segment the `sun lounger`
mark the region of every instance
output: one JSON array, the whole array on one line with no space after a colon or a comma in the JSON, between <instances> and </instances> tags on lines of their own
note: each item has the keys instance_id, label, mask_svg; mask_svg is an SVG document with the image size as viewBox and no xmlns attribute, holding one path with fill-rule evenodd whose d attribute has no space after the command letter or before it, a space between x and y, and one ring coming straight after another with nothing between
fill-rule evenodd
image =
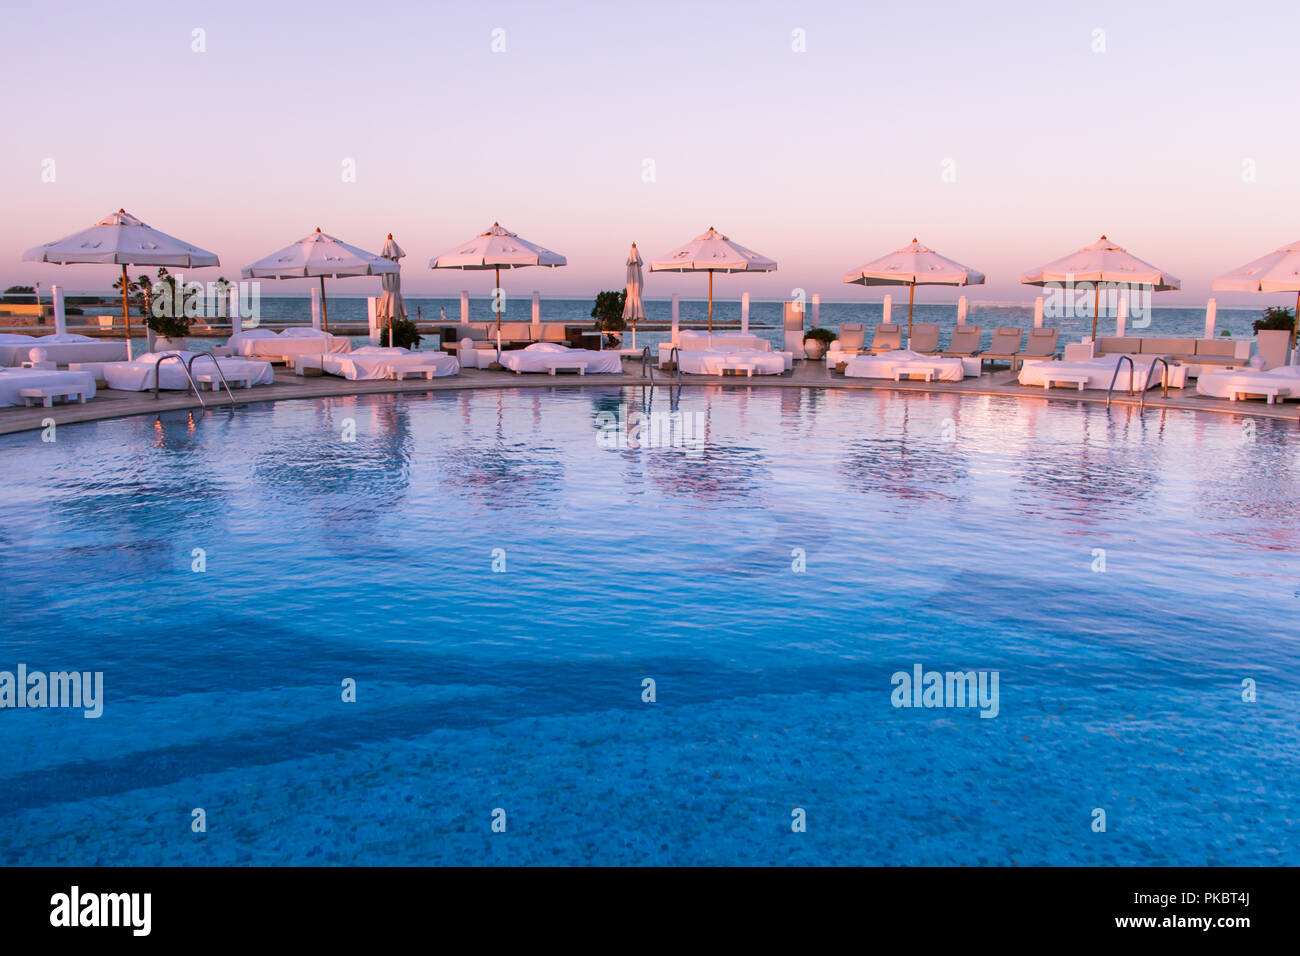
<instances>
[{"instance_id":1,"label":"sun lounger","mask_svg":"<svg viewBox=\"0 0 1300 956\"><path fill-rule=\"evenodd\" d=\"M1059 329L1053 328L1034 328L1029 330L1028 340L1018 354L1019 361L1039 359L1046 359L1050 360L1056 358L1056 349L1059 336Z\"/></svg>"},{"instance_id":2,"label":"sun lounger","mask_svg":"<svg viewBox=\"0 0 1300 956\"><path fill-rule=\"evenodd\" d=\"M876 354L900 350L902 346L902 331L900 326L892 323L880 323L874 329L871 353Z\"/></svg>"},{"instance_id":3,"label":"sun lounger","mask_svg":"<svg viewBox=\"0 0 1300 956\"><path fill-rule=\"evenodd\" d=\"M927 355L939 353L939 326L935 323L915 323L907 347L912 351Z\"/></svg>"},{"instance_id":4,"label":"sun lounger","mask_svg":"<svg viewBox=\"0 0 1300 956\"><path fill-rule=\"evenodd\" d=\"M981 355L982 362L1007 361L1011 367L1012 371L1016 370L1024 332L1019 327L998 327L995 331L991 347Z\"/></svg>"},{"instance_id":5,"label":"sun lounger","mask_svg":"<svg viewBox=\"0 0 1300 956\"><path fill-rule=\"evenodd\" d=\"M958 325L954 329L950 338L949 348L940 353L944 357L972 357L980 355L980 347L982 332L982 327L969 325Z\"/></svg>"},{"instance_id":6,"label":"sun lounger","mask_svg":"<svg viewBox=\"0 0 1300 956\"><path fill-rule=\"evenodd\" d=\"M858 323L842 323L839 327L837 335L837 351L843 353L846 359L865 351L865 325Z\"/></svg>"}]
</instances>

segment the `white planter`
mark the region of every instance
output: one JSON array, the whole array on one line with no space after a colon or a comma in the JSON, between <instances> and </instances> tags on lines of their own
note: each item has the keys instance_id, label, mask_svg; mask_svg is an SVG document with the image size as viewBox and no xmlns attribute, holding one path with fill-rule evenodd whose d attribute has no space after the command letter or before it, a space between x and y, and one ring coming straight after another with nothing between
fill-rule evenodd
<instances>
[{"instance_id":1,"label":"white planter","mask_svg":"<svg viewBox=\"0 0 1300 956\"><path fill-rule=\"evenodd\" d=\"M155 335L153 343L152 350L156 352L169 351L173 350L180 351L186 350L188 342L186 337L169 338Z\"/></svg>"},{"instance_id":2,"label":"white planter","mask_svg":"<svg viewBox=\"0 0 1300 956\"><path fill-rule=\"evenodd\" d=\"M816 361L822 359L826 350L826 345L819 340L812 338L805 338L803 345L805 354L808 360Z\"/></svg>"}]
</instances>

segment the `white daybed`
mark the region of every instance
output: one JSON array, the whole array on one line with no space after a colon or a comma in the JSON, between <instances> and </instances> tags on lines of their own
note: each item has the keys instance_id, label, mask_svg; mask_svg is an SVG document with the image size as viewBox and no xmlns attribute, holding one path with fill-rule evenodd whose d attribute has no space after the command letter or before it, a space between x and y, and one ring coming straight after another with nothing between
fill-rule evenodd
<instances>
[{"instance_id":1,"label":"white daybed","mask_svg":"<svg viewBox=\"0 0 1300 956\"><path fill-rule=\"evenodd\" d=\"M953 382L962 381L965 376L965 367L961 358L948 358L902 349L874 355L867 354L855 356L847 360L844 373L846 377L874 378L897 380L919 380Z\"/></svg>"},{"instance_id":2,"label":"white daybed","mask_svg":"<svg viewBox=\"0 0 1300 956\"><path fill-rule=\"evenodd\" d=\"M677 352L677 361L682 372L690 374L725 375L728 370L744 376L782 374L786 369L786 362L783 353L745 349L720 350L716 349L700 350L693 349Z\"/></svg>"},{"instance_id":3,"label":"white daybed","mask_svg":"<svg viewBox=\"0 0 1300 956\"><path fill-rule=\"evenodd\" d=\"M64 366L70 363L126 360L127 354L125 342L99 339L75 333L57 333L39 336L6 333L0 336L0 366L18 366L29 359L29 353L32 348L43 348L46 353L46 360Z\"/></svg>"},{"instance_id":4,"label":"white daybed","mask_svg":"<svg viewBox=\"0 0 1300 956\"><path fill-rule=\"evenodd\" d=\"M82 399L88 400L95 396L95 377L89 373L83 372L14 368L0 369L0 406L21 406L26 404L20 393L23 389L46 388L56 388L79 392Z\"/></svg>"},{"instance_id":5,"label":"white daybed","mask_svg":"<svg viewBox=\"0 0 1300 956\"><path fill-rule=\"evenodd\" d=\"M522 349L501 352L500 362L506 369L518 373L553 372L557 369L581 367L584 374L601 373L620 373L622 369L620 353L616 350L603 351L572 348L554 343L541 342L532 344Z\"/></svg>"},{"instance_id":6,"label":"white daybed","mask_svg":"<svg viewBox=\"0 0 1300 956\"><path fill-rule=\"evenodd\" d=\"M280 358L299 355L334 354L347 353L353 348L350 339L312 328L295 327L277 333L267 329L253 329L239 332L231 336L227 344L235 355L258 358Z\"/></svg>"},{"instance_id":7,"label":"white daybed","mask_svg":"<svg viewBox=\"0 0 1300 956\"><path fill-rule=\"evenodd\" d=\"M1240 369L1242 370L1203 373L1197 380L1197 393L1207 396L1235 400L1240 398L1262 396L1269 402L1282 401L1288 398L1300 398L1300 366L1282 366L1267 370Z\"/></svg>"},{"instance_id":8,"label":"white daybed","mask_svg":"<svg viewBox=\"0 0 1300 956\"><path fill-rule=\"evenodd\" d=\"M1044 387L1049 378L1055 383L1065 383L1084 388L1105 390L1110 387L1119 359L1118 355L1107 355L1093 358L1064 361L1031 360L1024 363L1018 374L1018 380L1021 385ZM1131 356L1134 364L1132 370L1125 362L1115 380L1115 389L1127 392L1130 386L1130 374L1133 378L1132 389L1140 390L1147 377L1156 356L1144 356L1136 354ZM1180 388L1186 385L1186 368L1182 366L1170 367L1169 388ZM1158 365L1151 379L1150 387L1160 387L1164 368Z\"/></svg>"},{"instance_id":9,"label":"white daybed","mask_svg":"<svg viewBox=\"0 0 1300 956\"><path fill-rule=\"evenodd\" d=\"M129 362L104 363L101 375L111 390L145 391L154 388L154 375L158 359L164 354L180 356L186 366L196 353L188 351L171 351L163 353L146 353ZM270 385L274 383L274 374L269 362L244 358L223 357L216 359L232 388L240 386ZM169 359L160 366L159 387L163 390L187 390L190 384L180 361ZM206 356L193 362L192 371L196 378L217 375L212 357ZM213 383L206 383L220 389L219 379Z\"/></svg>"},{"instance_id":10,"label":"white daybed","mask_svg":"<svg viewBox=\"0 0 1300 956\"><path fill-rule=\"evenodd\" d=\"M329 354L319 357L323 373L341 376L349 380L381 380L423 372L425 378L455 375L459 372L459 363L455 357L447 353L432 350L412 352L404 348L365 346L343 354Z\"/></svg>"},{"instance_id":11,"label":"white daybed","mask_svg":"<svg viewBox=\"0 0 1300 956\"><path fill-rule=\"evenodd\" d=\"M720 368L722 363L718 356L725 354L739 354L751 357L761 354L780 357L782 367L773 371L770 359L757 361L753 363L764 368L760 374L773 374L792 369L793 353L773 350L771 342L751 333L733 331L710 334L696 331L679 331L677 338L677 354L682 357L681 366L684 371L696 374L721 374L713 371L702 371L707 368ZM658 345L659 366L663 367L670 362L674 346L670 341ZM712 353L708 359L696 359L688 356L700 353ZM747 364L749 359L736 359L740 364Z\"/></svg>"}]
</instances>

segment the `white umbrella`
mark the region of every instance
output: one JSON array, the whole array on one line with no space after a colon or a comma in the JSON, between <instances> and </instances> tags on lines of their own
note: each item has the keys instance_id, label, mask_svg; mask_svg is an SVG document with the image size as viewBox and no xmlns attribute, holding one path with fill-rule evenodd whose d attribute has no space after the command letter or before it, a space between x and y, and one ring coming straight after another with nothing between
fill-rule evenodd
<instances>
[{"instance_id":1,"label":"white umbrella","mask_svg":"<svg viewBox=\"0 0 1300 956\"><path fill-rule=\"evenodd\" d=\"M1096 340L1100 292L1102 283L1148 286L1155 292L1180 289L1180 280L1129 253L1109 240L1103 234L1099 241L1023 275L1020 283L1040 286L1065 283L1090 282L1095 284L1095 295L1092 340Z\"/></svg>"},{"instance_id":2,"label":"white umbrella","mask_svg":"<svg viewBox=\"0 0 1300 956\"><path fill-rule=\"evenodd\" d=\"M642 261L635 243L633 243L626 262L627 269L625 293L625 302L622 317L626 321L630 320L632 329L631 348L635 351L636 343L636 320L646 318L642 296L643 282Z\"/></svg>"},{"instance_id":3,"label":"white umbrella","mask_svg":"<svg viewBox=\"0 0 1300 956\"><path fill-rule=\"evenodd\" d=\"M763 272L776 271L776 262L742 246L710 227L707 232L696 237L689 243L674 250L651 264L651 271L709 272L708 325L710 334L712 329L713 278L715 272L729 273L754 271Z\"/></svg>"},{"instance_id":4,"label":"white umbrella","mask_svg":"<svg viewBox=\"0 0 1300 956\"><path fill-rule=\"evenodd\" d=\"M407 314L400 290L400 271L381 275L382 294L377 307L377 319L387 319L389 332L389 346L393 346L392 326L394 321L406 318ZM406 254L389 233L380 254L383 258L396 262Z\"/></svg>"},{"instance_id":5,"label":"white umbrella","mask_svg":"<svg viewBox=\"0 0 1300 956\"><path fill-rule=\"evenodd\" d=\"M908 341L911 341L914 294L916 285L948 285L959 286L983 284L985 280L984 274L946 258L921 244L914 238L909 244L844 276L844 282L866 286L885 285L907 285L909 289Z\"/></svg>"},{"instance_id":6,"label":"white umbrella","mask_svg":"<svg viewBox=\"0 0 1300 956\"><path fill-rule=\"evenodd\" d=\"M122 266L122 300L128 353L130 357L129 280L126 266L169 266L185 268L200 268L220 265L217 255L149 227L137 218L120 209L87 229L59 240L31 248L24 253L23 260L64 264L113 264Z\"/></svg>"},{"instance_id":7,"label":"white umbrella","mask_svg":"<svg viewBox=\"0 0 1300 956\"><path fill-rule=\"evenodd\" d=\"M367 252L322 232L319 227L312 234L244 268L241 274L244 279L259 278L285 279L318 277L320 281L322 316L322 327L328 331L324 278L381 275L391 274L400 271L397 263L376 254Z\"/></svg>"},{"instance_id":8,"label":"white umbrella","mask_svg":"<svg viewBox=\"0 0 1300 956\"><path fill-rule=\"evenodd\" d=\"M1219 291L1244 291L1270 293L1297 292L1296 326L1300 326L1300 241L1282 247L1229 273L1215 278L1212 283L1212 289ZM1292 348L1296 347L1297 329L1293 325Z\"/></svg>"},{"instance_id":9,"label":"white umbrella","mask_svg":"<svg viewBox=\"0 0 1300 956\"><path fill-rule=\"evenodd\" d=\"M536 266L552 268L564 266L568 263L564 256L521 238L495 222L490 229L460 245L450 252L430 259L430 269L495 270L495 289L500 290L500 270ZM505 307L503 295L497 315L497 343L498 361L500 356L500 337L501 317Z\"/></svg>"}]
</instances>

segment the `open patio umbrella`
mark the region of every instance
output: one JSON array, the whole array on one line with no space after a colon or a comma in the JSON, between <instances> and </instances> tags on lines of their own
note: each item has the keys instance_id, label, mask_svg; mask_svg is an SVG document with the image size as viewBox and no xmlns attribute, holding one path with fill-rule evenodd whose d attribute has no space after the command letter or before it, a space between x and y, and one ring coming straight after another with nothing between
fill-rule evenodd
<instances>
[{"instance_id":1,"label":"open patio umbrella","mask_svg":"<svg viewBox=\"0 0 1300 956\"><path fill-rule=\"evenodd\" d=\"M393 346L392 326L394 321L406 318L407 314L400 290L400 271L381 275L382 294L377 307L377 318L382 321L386 318L389 331L389 346ZM389 233L380 254L384 258L396 263L406 254Z\"/></svg>"},{"instance_id":2,"label":"open patio umbrella","mask_svg":"<svg viewBox=\"0 0 1300 956\"><path fill-rule=\"evenodd\" d=\"M500 289L500 270L536 266L553 268L567 265L567 260L564 256L523 239L494 222L490 229L461 244L453 250L430 260L430 269L491 270L495 272L495 289ZM496 323L498 361L500 357L501 317L505 310L505 301L502 295Z\"/></svg>"},{"instance_id":3,"label":"open patio umbrella","mask_svg":"<svg viewBox=\"0 0 1300 956\"><path fill-rule=\"evenodd\" d=\"M396 262L373 253L367 252L322 232L319 227L312 234L245 267L241 272L243 279L261 278L282 279L318 277L320 281L322 317L322 328L328 332L327 312L324 279L357 276L387 275L400 271Z\"/></svg>"},{"instance_id":4,"label":"open patio umbrella","mask_svg":"<svg viewBox=\"0 0 1300 956\"><path fill-rule=\"evenodd\" d=\"M921 244L914 238L909 244L885 256L875 260L844 276L844 282L866 286L885 285L905 285L909 287L908 340L910 348L915 286L920 285L946 285L959 286L983 284L985 280L984 274L946 258Z\"/></svg>"},{"instance_id":5,"label":"open patio umbrella","mask_svg":"<svg viewBox=\"0 0 1300 956\"><path fill-rule=\"evenodd\" d=\"M22 260L63 264L120 264L122 271L122 300L128 359L131 355L131 334L127 266L165 266L187 268L198 268L219 266L217 255L154 229L121 209L100 220L90 228L56 241L29 249L23 255Z\"/></svg>"},{"instance_id":6,"label":"open patio umbrella","mask_svg":"<svg viewBox=\"0 0 1300 956\"><path fill-rule=\"evenodd\" d=\"M1096 340L1101 284L1150 286L1153 291L1167 291L1180 289L1180 280L1129 253L1109 240L1104 234L1099 241L1023 275L1021 284L1040 286L1091 281L1095 286L1094 311L1091 340Z\"/></svg>"},{"instance_id":7,"label":"open patio umbrella","mask_svg":"<svg viewBox=\"0 0 1300 956\"><path fill-rule=\"evenodd\" d=\"M767 272L776 270L778 263L732 241L710 226L706 232L694 238L691 242L676 249L651 264L651 271L696 272L709 272L708 313L708 331L712 330L713 278L715 272L731 273L738 272Z\"/></svg>"},{"instance_id":8,"label":"open patio umbrella","mask_svg":"<svg viewBox=\"0 0 1300 956\"><path fill-rule=\"evenodd\" d=\"M646 316L642 296L643 282L642 261L635 242L631 247L626 263L627 270L625 292L625 302L622 317L626 321L630 320L632 333L631 340L631 348L635 352L636 342L636 323L638 319L644 320Z\"/></svg>"},{"instance_id":9,"label":"open patio umbrella","mask_svg":"<svg viewBox=\"0 0 1300 956\"><path fill-rule=\"evenodd\" d=\"M1297 340L1297 328L1300 324L1300 240L1282 247L1233 271L1213 279L1212 289L1219 291L1244 291L1270 293L1297 292L1296 320L1293 325L1291 345L1294 350Z\"/></svg>"}]
</instances>

